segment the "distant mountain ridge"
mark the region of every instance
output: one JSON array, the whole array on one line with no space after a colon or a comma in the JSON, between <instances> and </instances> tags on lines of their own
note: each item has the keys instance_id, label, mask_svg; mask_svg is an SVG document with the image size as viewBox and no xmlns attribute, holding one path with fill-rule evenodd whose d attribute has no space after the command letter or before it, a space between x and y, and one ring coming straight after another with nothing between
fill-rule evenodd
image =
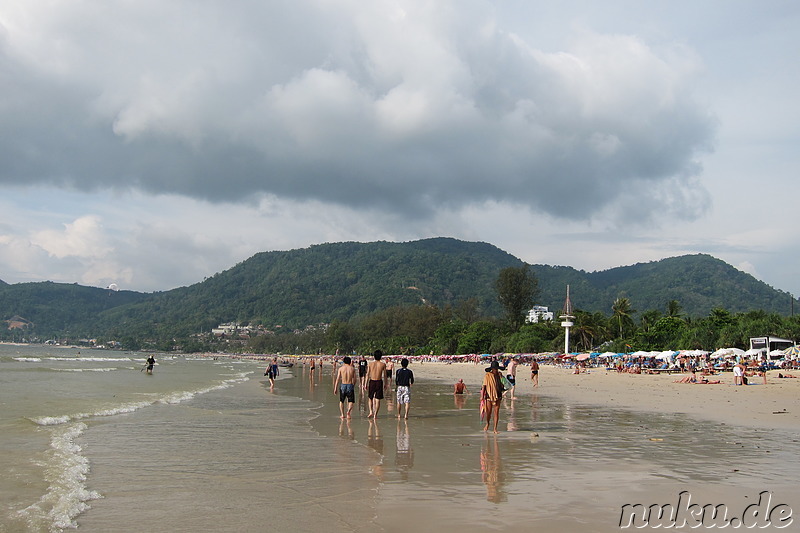
<instances>
[{"instance_id":1,"label":"distant mountain ridge","mask_svg":"<svg viewBox=\"0 0 800 533\"><path fill-rule=\"evenodd\" d=\"M234 321L295 328L364 316L390 306L426 304L443 307L474 298L481 312L491 317L502 314L493 287L500 269L525 265L523 261L489 243L462 241L450 238L434 238L409 242L327 243L296 250L259 253L231 268L194 285L151 294L132 291L111 291L72 284L44 283L0 284L0 321L16 315L34 323L35 330L41 337L65 332L85 336L183 336L209 329L220 323ZM710 255L695 254L589 273L566 266L530 265L542 289L536 302L558 312L564 303L566 285L570 285L572 303L578 309L610 315L613 301L620 296L629 298L635 311L665 310L668 301L677 299L688 316L705 316L716 306L734 312L759 309L788 315L790 308L790 295L772 287Z\"/></svg>"}]
</instances>

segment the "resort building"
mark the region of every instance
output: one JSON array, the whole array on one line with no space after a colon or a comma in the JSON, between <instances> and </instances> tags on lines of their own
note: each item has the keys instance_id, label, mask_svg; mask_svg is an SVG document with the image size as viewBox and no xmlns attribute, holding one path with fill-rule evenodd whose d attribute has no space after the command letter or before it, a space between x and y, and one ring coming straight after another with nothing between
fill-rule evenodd
<instances>
[{"instance_id":1,"label":"resort building","mask_svg":"<svg viewBox=\"0 0 800 533\"><path fill-rule=\"evenodd\" d=\"M553 312L549 311L548 307L544 306L533 306L533 308L529 310L526 320L527 323L537 323L541 321L551 321L555 318Z\"/></svg>"},{"instance_id":2,"label":"resort building","mask_svg":"<svg viewBox=\"0 0 800 533\"><path fill-rule=\"evenodd\" d=\"M795 345L794 341L772 336L766 336L762 337L755 337L749 339L751 350L762 350L765 355L776 350L784 350Z\"/></svg>"}]
</instances>

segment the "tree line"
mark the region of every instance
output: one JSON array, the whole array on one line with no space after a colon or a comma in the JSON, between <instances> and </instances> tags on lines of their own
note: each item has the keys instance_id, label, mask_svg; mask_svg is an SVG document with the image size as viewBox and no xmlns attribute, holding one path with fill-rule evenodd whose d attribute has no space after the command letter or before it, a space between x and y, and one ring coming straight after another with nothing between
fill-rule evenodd
<instances>
[{"instance_id":1,"label":"tree line","mask_svg":"<svg viewBox=\"0 0 800 533\"><path fill-rule=\"evenodd\" d=\"M380 347L385 353L414 355L429 354L534 353L563 351L565 332L558 319L536 323L526 323L527 312L533 305L539 293L537 278L527 266L502 268L494 285L498 300L504 310L503 317L481 316L477 300L470 299L442 307L427 305L394 306L354 320L335 320L327 326L301 332L259 336L249 341L242 349L256 353L369 353ZM680 302L672 299L664 303L664 308L637 311L629 297L618 297L611 304L607 313L573 310L574 320L570 335L572 351L588 352L595 351L629 352L643 350L701 349L711 351L724 347L749 348L750 337L769 335L795 340L800 336L800 318L757 310L737 313L715 307L706 317L694 318L684 314Z\"/></svg>"}]
</instances>

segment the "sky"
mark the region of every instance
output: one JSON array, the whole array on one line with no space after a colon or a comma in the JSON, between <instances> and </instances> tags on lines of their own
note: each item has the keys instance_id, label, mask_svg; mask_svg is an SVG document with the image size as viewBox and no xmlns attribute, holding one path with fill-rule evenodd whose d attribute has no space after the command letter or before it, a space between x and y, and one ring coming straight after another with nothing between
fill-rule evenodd
<instances>
[{"instance_id":1,"label":"sky","mask_svg":"<svg viewBox=\"0 0 800 533\"><path fill-rule=\"evenodd\" d=\"M194 284L264 251L290 250L328 242L408 241L440 236L490 243L531 264L566 265L590 272L698 252L712 255L781 290L800 296L800 233L796 230L800 129L800 4L792 0L660 0L640 1L436 0L239 0L231 2L164 0L0 0L0 279L8 283L50 281L151 292Z\"/></svg>"}]
</instances>

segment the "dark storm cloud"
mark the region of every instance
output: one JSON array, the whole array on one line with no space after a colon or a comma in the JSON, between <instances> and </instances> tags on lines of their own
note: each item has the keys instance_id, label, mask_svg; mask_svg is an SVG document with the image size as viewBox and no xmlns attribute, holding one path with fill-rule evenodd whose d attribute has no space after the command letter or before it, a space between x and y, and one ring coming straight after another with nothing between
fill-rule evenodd
<instances>
[{"instance_id":1,"label":"dark storm cloud","mask_svg":"<svg viewBox=\"0 0 800 533\"><path fill-rule=\"evenodd\" d=\"M8 17L0 34L0 84L5 98L0 111L0 181L10 183L52 183L83 189L134 188L153 193L173 193L215 201L249 201L264 193L300 200L320 200L361 209L371 207L422 214L491 200L511 202L553 214L587 218L609 208L642 219L661 208L692 216L707 200L699 180L699 155L710 149L715 124L691 92L699 70L697 60L682 48L654 49L632 36L580 35L568 51L547 53L494 25L490 9L481 2L429 4L377 2L369 4L296 2L278 7L241 3L224 10L192 3L121 3L61 8L21 20Z\"/></svg>"}]
</instances>

